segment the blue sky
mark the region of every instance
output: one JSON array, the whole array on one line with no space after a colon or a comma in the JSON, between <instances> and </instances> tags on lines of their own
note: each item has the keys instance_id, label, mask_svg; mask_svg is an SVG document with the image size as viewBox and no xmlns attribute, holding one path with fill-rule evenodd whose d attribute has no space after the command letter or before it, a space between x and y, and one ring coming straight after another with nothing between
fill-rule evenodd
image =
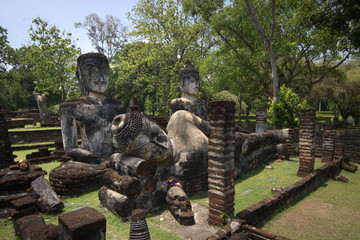
<instances>
[{"instance_id":1,"label":"blue sky","mask_svg":"<svg viewBox=\"0 0 360 240\"><path fill-rule=\"evenodd\" d=\"M136 5L137 0L56 0L0 0L0 26L8 30L7 35L10 46L17 49L23 45L27 45L29 38L28 30L34 18L39 17L47 21L50 25L54 25L62 31L71 32L74 39L78 38L76 45L81 48L83 53L94 51L88 38L86 30L82 28L74 28L74 22L83 22L88 14L95 13L104 21L106 15L111 15L120 19L123 25L130 27L130 22L127 20L126 13L131 11L132 7Z\"/></svg>"}]
</instances>

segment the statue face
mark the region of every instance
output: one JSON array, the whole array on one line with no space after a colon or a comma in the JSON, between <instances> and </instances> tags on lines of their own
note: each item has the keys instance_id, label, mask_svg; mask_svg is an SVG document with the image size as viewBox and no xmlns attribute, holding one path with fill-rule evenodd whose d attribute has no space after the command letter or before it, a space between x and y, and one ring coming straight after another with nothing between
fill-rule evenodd
<instances>
[{"instance_id":1,"label":"statue face","mask_svg":"<svg viewBox=\"0 0 360 240\"><path fill-rule=\"evenodd\" d=\"M198 93L199 89L199 77L198 73L190 72L188 73L186 73L185 78L184 76L182 87L180 84L181 91L191 95L195 95Z\"/></svg>"},{"instance_id":2,"label":"statue face","mask_svg":"<svg viewBox=\"0 0 360 240\"><path fill-rule=\"evenodd\" d=\"M87 91L90 91L99 93L103 93L107 90L108 84L108 74L104 71L95 65L91 63L87 64L81 68L81 73L82 80L84 83Z\"/></svg>"},{"instance_id":3,"label":"statue face","mask_svg":"<svg viewBox=\"0 0 360 240\"><path fill-rule=\"evenodd\" d=\"M160 162L171 159L173 155L173 148L172 141L168 138L166 134L159 126L148 119L147 117L143 116L141 120L141 124L140 129L131 129L134 128L130 126L129 122L135 122L129 118L131 118L130 114L121 114L114 118L111 128L112 133L113 137L113 143L115 148L121 153L139 157L144 159L150 162ZM133 132L138 132L133 136L131 136ZM140 124L136 124L133 126L139 127ZM126 140L127 137L130 140ZM123 142L127 142L124 144Z\"/></svg>"}]
</instances>

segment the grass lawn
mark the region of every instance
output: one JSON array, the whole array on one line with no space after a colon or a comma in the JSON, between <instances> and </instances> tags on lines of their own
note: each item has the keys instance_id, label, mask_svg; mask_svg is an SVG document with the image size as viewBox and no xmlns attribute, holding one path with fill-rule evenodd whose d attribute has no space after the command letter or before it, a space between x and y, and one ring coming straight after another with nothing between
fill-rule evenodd
<instances>
[{"instance_id":1,"label":"grass lawn","mask_svg":"<svg viewBox=\"0 0 360 240\"><path fill-rule=\"evenodd\" d=\"M322 187L315 191L298 203L284 211L276 215L269 223L265 225L264 230L287 237L295 239L353 239L360 234L358 226L360 214L360 207L357 203L360 196L359 186L360 178L359 172L353 174L343 171L342 174L350 179L349 183L344 183L331 180L327 181L326 186ZM288 186L293 184L300 179L296 174L299 164L297 156L292 156L289 161L276 161L270 164L274 169L261 168L236 180L235 191L235 213L236 213L271 196L271 188L275 186ZM100 207L100 203L98 197L98 191L94 191L83 195L64 199L65 208L63 213L67 213L76 209L88 206L92 207L104 214L107 220L107 239L128 239L129 235L130 223L123 223L113 214L107 210ZM162 212L168 210L161 210L153 213L147 216L147 221L152 239L183 239L176 235L161 228L167 224L168 218L160 221L159 216ZM0 239L17 239L14 233L12 222L0 219ZM208 206L208 197L206 191L192 197L191 201ZM47 224L58 224L57 215L47 214L41 214ZM54 162L50 163L40 164L38 165L48 172L60 164L59 162ZM313 218L314 208L323 212L323 218ZM333 228L333 232L329 231L325 228L318 228L325 223L329 228ZM322 163L317 159L315 163L315 168L321 167ZM298 210L297 207L305 204L307 212L303 210ZM307 205L307 199L315 199L320 201L313 201L313 204ZM343 224L343 218L351 220L349 224ZM308 219L305 221L299 221L299 219ZM298 227L298 223L304 224ZM312 229L318 229L316 233ZM306 206L313 206L313 209Z\"/></svg>"},{"instance_id":2,"label":"grass lawn","mask_svg":"<svg viewBox=\"0 0 360 240\"><path fill-rule=\"evenodd\" d=\"M23 128L16 128L7 130L10 132L19 131L26 131L43 130L48 130L57 129L61 129L61 127L60 126L54 127L41 127L39 122L37 122L37 124L35 126L31 125L25 125L25 127Z\"/></svg>"},{"instance_id":3,"label":"grass lawn","mask_svg":"<svg viewBox=\"0 0 360 240\"><path fill-rule=\"evenodd\" d=\"M299 165L298 156L293 156L288 160L282 161L278 160L268 165L273 167L273 169L269 169L261 168L243 176L235 181L235 213L237 213L248 207L261 201L266 198L270 197L274 194L270 191L273 187L278 186L284 187L289 186L300 180L301 178L296 176ZM208 197L207 192L193 196L191 200L203 205L208 206ZM320 160L315 160L315 168L319 167L323 164Z\"/></svg>"},{"instance_id":4,"label":"grass lawn","mask_svg":"<svg viewBox=\"0 0 360 240\"><path fill-rule=\"evenodd\" d=\"M334 240L341 239L354 240L359 239L360 233L360 206L359 202L360 196L360 192L359 188L360 182L360 172L352 173L342 170L341 175L348 178L350 182L344 183L339 181L329 180L321 187L307 196L303 199L292 206L274 216L263 228L263 230L294 239L299 240L316 240L321 239Z\"/></svg>"}]
</instances>

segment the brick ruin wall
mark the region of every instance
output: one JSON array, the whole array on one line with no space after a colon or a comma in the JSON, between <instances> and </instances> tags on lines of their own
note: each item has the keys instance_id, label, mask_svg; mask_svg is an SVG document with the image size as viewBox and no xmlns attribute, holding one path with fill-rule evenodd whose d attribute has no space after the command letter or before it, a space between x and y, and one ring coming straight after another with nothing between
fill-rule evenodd
<instances>
[{"instance_id":1,"label":"brick ruin wall","mask_svg":"<svg viewBox=\"0 0 360 240\"><path fill-rule=\"evenodd\" d=\"M323 133L322 142L322 162L330 162L333 157L337 157L338 153L338 148L342 148L343 153L340 153L350 158L350 161L357 163L360 163L360 131L338 131L328 130Z\"/></svg>"},{"instance_id":2,"label":"brick ruin wall","mask_svg":"<svg viewBox=\"0 0 360 240\"><path fill-rule=\"evenodd\" d=\"M269 218L276 212L285 206L288 206L307 195L312 191L316 189L327 181L330 169L330 165L324 165L308 175L297 182L293 185L286 187L280 192L275 194L271 197L263 200L257 204L253 205L242 211L237 214L236 216L242 219L246 220L247 223L253 226L260 227L264 224L267 219Z\"/></svg>"},{"instance_id":3,"label":"brick ruin wall","mask_svg":"<svg viewBox=\"0 0 360 240\"><path fill-rule=\"evenodd\" d=\"M31 143L44 142L53 142L60 138L61 138L61 130L59 129L53 129L49 130L44 130L24 131L15 131L9 132L9 137L13 144Z\"/></svg>"}]
</instances>

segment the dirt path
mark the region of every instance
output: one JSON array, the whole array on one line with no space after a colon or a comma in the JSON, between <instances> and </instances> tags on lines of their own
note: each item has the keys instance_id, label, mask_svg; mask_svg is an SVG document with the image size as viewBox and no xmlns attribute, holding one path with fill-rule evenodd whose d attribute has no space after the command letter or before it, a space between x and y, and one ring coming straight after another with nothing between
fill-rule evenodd
<instances>
[{"instance_id":1,"label":"dirt path","mask_svg":"<svg viewBox=\"0 0 360 240\"><path fill-rule=\"evenodd\" d=\"M207 220L209 211L207 207L201 205L193 202L191 202L192 208L194 215L196 224L192 226L183 226L179 224L173 217L169 211L166 211L159 216L159 218L167 219L169 223L165 224L161 224L159 227L163 228L168 231L172 232L181 237L185 239L192 240L203 240L215 233L217 230L213 226L208 225Z\"/></svg>"}]
</instances>

